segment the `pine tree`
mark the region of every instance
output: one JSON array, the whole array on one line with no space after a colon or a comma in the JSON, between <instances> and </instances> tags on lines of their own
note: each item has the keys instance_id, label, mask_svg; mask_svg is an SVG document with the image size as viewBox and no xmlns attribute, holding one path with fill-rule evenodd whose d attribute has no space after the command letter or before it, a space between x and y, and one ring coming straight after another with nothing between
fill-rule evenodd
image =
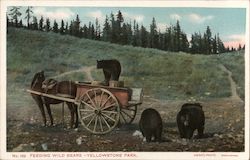
<instances>
[{"instance_id":1,"label":"pine tree","mask_svg":"<svg viewBox=\"0 0 250 160\"><path fill-rule=\"evenodd\" d=\"M212 41L212 52L213 54L217 54L218 52L217 39L216 35L215 35L213 40Z\"/></svg>"},{"instance_id":2,"label":"pine tree","mask_svg":"<svg viewBox=\"0 0 250 160\"><path fill-rule=\"evenodd\" d=\"M69 29L68 22L66 22L65 30L65 34L69 34Z\"/></svg>"},{"instance_id":3,"label":"pine tree","mask_svg":"<svg viewBox=\"0 0 250 160\"><path fill-rule=\"evenodd\" d=\"M238 49L238 51L242 50L241 44L239 44Z\"/></svg>"},{"instance_id":4,"label":"pine tree","mask_svg":"<svg viewBox=\"0 0 250 160\"><path fill-rule=\"evenodd\" d=\"M72 26L73 24L72 29L72 34L75 36L80 37L80 33L79 35L80 31L80 21L78 13L76 19L76 20L72 22Z\"/></svg>"},{"instance_id":5,"label":"pine tree","mask_svg":"<svg viewBox=\"0 0 250 160\"><path fill-rule=\"evenodd\" d=\"M10 13L9 14L14 22L15 23L15 27L18 27L18 21L19 23L18 18L22 15L20 11L20 7L13 7L10 9Z\"/></svg>"},{"instance_id":6,"label":"pine tree","mask_svg":"<svg viewBox=\"0 0 250 160\"><path fill-rule=\"evenodd\" d=\"M38 24L37 19L34 15L33 17L32 28L34 30L38 30Z\"/></svg>"},{"instance_id":7,"label":"pine tree","mask_svg":"<svg viewBox=\"0 0 250 160\"><path fill-rule=\"evenodd\" d=\"M145 48L147 47L148 43L148 33L145 27L142 25L140 31L140 36L141 40L140 38L141 44L141 46Z\"/></svg>"},{"instance_id":8,"label":"pine tree","mask_svg":"<svg viewBox=\"0 0 250 160\"><path fill-rule=\"evenodd\" d=\"M88 28L84 23L83 30L83 36L82 34L83 38L88 38Z\"/></svg>"},{"instance_id":9,"label":"pine tree","mask_svg":"<svg viewBox=\"0 0 250 160\"><path fill-rule=\"evenodd\" d=\"M53 32L58 33L58 24L55 19L54 21L53 30L52 28Z\"/></svg>"},{"instance_id":10,"label":"pine tree","mask_svg":"<svg viewBox=\"0 0 250 160\"><path fill-rule=\"evenodd\" d=\"M211 54L212 52L212 34L209 26L207 26L206 32L204 34L204 48L205 46L204 51L205 53L203 54Z\"/></svg>"},{"instance_id":11,"label":"pine tree","mask_svg":"<svg viewBox=\"0 0 250 160\"><path fill-rule=\"evenodd\" d=\"M111 26L111 31L110 42L115 43L117 42L117 28L116 21L115 20L114 15L112 12L110 16Z\"/></svg>"},{"instance_id":12,"label":"pine tree","mask_svg":"<svg viewBox=\"0 0 250 160\"><path fill-rule=\"evenodd\" d=\"M115 24L115 32L117 40L117 43L121 43L120 39L122 32L122 24L124 21L123 16L120 10L119 10L117 14L117 18Z\"/></svg>"},{"instance_id":13,"label":"pine tree","mask_svg":"<svg viewBox=\"0 0 250 160\"><path fill-rule=\"evenodd\" d=\"M152 48L157 48L158 46L158 36L156 22L154 16L152 22L150 26L149 42L149 47Z\"/></svg>"},{"instance_id":14,"label":"pine tree","mask_svg":"<svg viewBox=\"0 0 250 160\"><path fill-rule=\"evenodd\" d=\"M48 17L46 20L45 31L48 32L50 31L50 21Z\"/></svg>"},{"instance_id":15,"label":"pine tree","mask_svg":"<svg viewBox=\"0 0 250 160\"><path fill-rule=\"evenodd\" d=\"M96 19L95 25L96 27L95 34L95 38L96 40L100 40L101 36L101 32L100 25L97 18Z\"/></svg>"},{"instance_id":16,"label":"pine tree","mask_svg":"<svg viewBox=\"0 0 250 160\"><path fill-rule=\"evenodd\" d=\"M60 34L65 34L64 21L63 20L61 21Z\"/></svg>"},{"instance_id":17,"label":"pine tree","mask_svg":"<svg viewBox=\"0 0 250 160\"><path fill-rule=\"evenodd\" d=\"M222 41L219 36L219 34L217 34L217 41L218 49L218 53L224 53L225 51L225 47Z\"/></svg>"},{"instance_id":18,"label":"pine tree","mask_svg":"<svg viewBox=\"0 0 250 160\"><path fill-rule=\"evenodd\" d=\"M21 28L23 27L22 18L19 22L18 27L22 27Z\"/></svg>"},{"instance_id":19,"label":"pine tree","mask_svg":"<svg viewBox=\"0 0 250 160\"><path fill-rule=\"evenodd\" d=\"M106 18L104 24L103 32L103 36L102 37L103 41L110 41L111 37L111 27L109 23L108 17L106 14Z\"/></svg>"},{"instance_id":20,"label":"pine tree","mask_svg":"<svg viewBox=\"0 0 250 160\"><path fill-rule=\"evenodd\" d=\"M175 49L177 52L181 50L181 29L179 23L178 19L175 27L175 42L176 40L175 45L176 45L175 48L177 49Z\"/></svg>"},{"instance_id":21,"label":"pine tree","mask_svg":"<svg viewBox=\"0 0 250 160\"><path fill-rule=\"evenodd\" d=\"M44 20L42 15L39 21L39 30L42 31L44 30L44 24L43 26Z\"/></svg>"},{"instance_id":22,"label":"pine tree","mask_svg":"<svg viewBox=\"0 0 250 160\"><path fill-rule=\"evenodd\" d=\"M34 7L28 6L25 12L26 14L25 19L27 19L27 27L29 30L30 26L30 18L31 18L33 13L32 8Z\"/></svg>"}]
</instances>

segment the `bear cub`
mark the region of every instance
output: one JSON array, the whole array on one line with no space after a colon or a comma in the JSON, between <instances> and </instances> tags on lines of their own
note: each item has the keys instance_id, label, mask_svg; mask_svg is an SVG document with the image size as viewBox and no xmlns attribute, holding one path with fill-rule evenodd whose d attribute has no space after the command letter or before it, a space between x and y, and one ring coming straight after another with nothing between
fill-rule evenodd
<instances>
[{"instance_id":1,"label":"bear cub","mask_svg":"<svg viewBox=\"0 0 250 160\"><path fill-rule=\"evenodd\" d=\"M162 130L163 126L161 117L159 113L155 109L149 108L147 109L146 109L142 112L140 121L139 122L139 126L140 130L142 133L143 137L146 137L146 141L151 143L152 137L154 137L154 141L161 142L162 139L161 138Z\"/></svg>"},{"instance_id":2,"label":"bear cub","mask_svg":"<svg viewBox=\"0 0 250 160\"><path fill-rule=\"evenodd\" d=\"M118 81L119 79L119 78L121 71L121 65L119 61L115 59L110 59L112 60L102 60L98 61L97 59L97 69L103 69L104 77L105 77L104 84L105 85L109 85L109 81L112 80Z\"/></svg>"},{"instance_id":3,"label":"bear cub","mask_svg":"<svg viewBox=\"0 0 250 160\"><path fill-rule=\"evenodd\" d=\"M202 110L202 106L198 103L185 103L187 104L183 104L181 109L177 115L177 123L179 131L180 137L183 138L191 139L193 137L193 133L197 128L198 132L198 138L202 138L203 136L204 127L205 121L204 111Z\"/></svg>"}]
</instances>

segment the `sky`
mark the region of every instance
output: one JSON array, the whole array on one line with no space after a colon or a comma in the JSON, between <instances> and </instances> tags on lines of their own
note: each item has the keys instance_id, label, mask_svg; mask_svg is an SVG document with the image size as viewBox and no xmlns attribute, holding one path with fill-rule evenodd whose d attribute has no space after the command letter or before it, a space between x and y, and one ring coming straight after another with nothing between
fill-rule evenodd
<instances>
[{"instance_id":1,"label":"sky","mask_svg":"<svg viewBox=\"0 0 250 160\"><path fill-rule=\"evenodd\" d=\"M240 43L241 45L245 45L246 22L246 9L242 8L191 8L157 7L41 7L37 6L32 8L34 13L40 20L41 16L55 20L60 23L62 19L68 22L76 18L77 13L78 14L81 22L81 25L88 24L90 20L93 24L97 17L102 26L106 16L106 15L110 16L111 11L115 16L120 9L126 22L133 22L135 19L139 24L139 25L143 24L148 29L154 16L156 20L157 27L161 32L165 32L167 26L175 25L177 20L179 20L181 28L187 35L189 40L194 32L199 32L204 33L208 25L214 35L219 33L220 37L226 46L238 47ZM22 12L23 14L27 7L22 7Z\"/></svg>"}]
</instances>

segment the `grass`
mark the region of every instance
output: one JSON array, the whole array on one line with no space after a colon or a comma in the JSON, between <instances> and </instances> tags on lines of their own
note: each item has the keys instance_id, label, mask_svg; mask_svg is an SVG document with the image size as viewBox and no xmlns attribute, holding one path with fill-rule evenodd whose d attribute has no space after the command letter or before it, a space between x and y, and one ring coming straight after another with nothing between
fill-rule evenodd
<instances>
[{"instance_id":1,"label":"grass","mask_svg":"<svg viewBox=\"0 0 250 160\"><path fill-rule=\"evenodd\" d=\"M244 54L223 54L219 56L192 55L185 53L177 53L161 51L156 49L152 49L128 46L122 46L105 42L94 41L85 39L80 39L72 36L41 32L22 29L10 28L7 37L7 68L8 96L18 94L23 95L18 92L14 92L18 89L22 90L29 87L32 77L37 71L44 70L47 76L54 76L72 70L78 69L84 66L89 66L96 65L96 60L114 58L120 60L122 67L121 80L125 80L125 85L131 87L140 87L144 89L144 94L160 99L176 100L177 99L186 100L193 99L200 100L214 98L230 97L230 85L226 73L220 70L219 65L221 62L232 71L236 82L239 86L239 94L244 97L244 62ZM76 73L60 79L84 81L86 76L81 73ZM95 69L92 73L95 80L103 80L103 76L102 71ZM8 98L8 103L16 100Z\"/></svg>"}]
</instances>

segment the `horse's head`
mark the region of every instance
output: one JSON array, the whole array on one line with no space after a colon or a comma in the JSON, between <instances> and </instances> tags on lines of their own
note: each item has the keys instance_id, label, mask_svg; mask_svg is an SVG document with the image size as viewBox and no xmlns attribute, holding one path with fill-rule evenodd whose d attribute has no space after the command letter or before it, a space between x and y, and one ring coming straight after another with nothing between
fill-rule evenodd
<instances>
[{"instance_id":1,"label":"horse's head","mask_svg":"<svg viewBox=\"0 0 250 160\"><path fill-rule=\"evenodd\" d=\"M33 78L31 85L31 89L32 88L37 85L37 84L42 85L42 82L45 80L44 71L43 71L36 73Z\"/></svg>"}]
</instances>

